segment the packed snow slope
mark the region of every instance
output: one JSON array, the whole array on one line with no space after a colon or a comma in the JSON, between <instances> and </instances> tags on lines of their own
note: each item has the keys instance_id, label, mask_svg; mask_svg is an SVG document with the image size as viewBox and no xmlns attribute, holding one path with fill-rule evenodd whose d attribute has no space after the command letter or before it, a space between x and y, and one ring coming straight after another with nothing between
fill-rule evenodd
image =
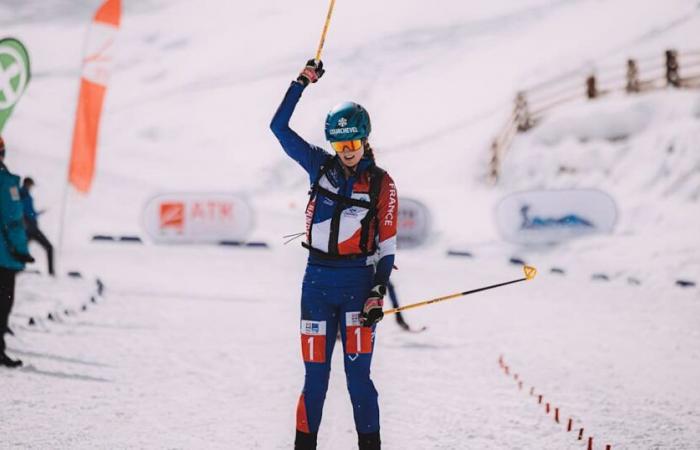
<instances>
[{"instance_id":1,"label":"packed snow slope","mask_svg":"<svg viewBox=\"0 0 700 450\"><path fill-rule=\"evenodd\" d=\"M323 145L323 120L331 106L346 99L361 102L372 114L372 139L380 165L390 171L401 195L419 199L430 206L435 230L427 247L399 253L394 278L403 304L520 277L520 268L507 262L514 255L541 268L538 279L406 314L409 324L429 327L423 334L405 334L388 318L379 326L373 376L379 392L385 449L575 449L585 447L528 395L531 386L594 439L595 447L696 449L700 438L700 293L673 285L678 278L700 281L700 94L670 91L570 105L551 114L533 132L517 137L497 188L485 184L489 140L505 119L515 90L566 73L585 73L594 63L623 65L627 57L659 55L667 48L700 49L700 8L697 1L496 0L488 2L338 1L324 50L325 76L305 92L291 125L309 141ZM79 269L84 280L20 274L8 352L25 360L26 369L0 372L0 399L9 406L0 412L0 447L59 448L291 448L295 407L304 376L298 348L298 304L306 253L297 244L282 246L281 235L303 230L307 176L282 151L267 126L288 85L315 50L327 8L327 1L125 1L115 72L111 79L101 126L98 172L88 197L70 193L60 271ZM0 36L15 36L28 45L34 77L3 133L8 146L7 165L16 173L33 176L42 229L56 243L86 27L99 1L5 1L0 4ZM140 234L140 209L153 194L165 192L243 192L257 210L253 239L270 242L270 250L94 244L88 238L97 233ZM513 247L500 241L491 214L499 198L517 189L595 187L614 196L621 216L615 233L542 249ZM338 347L319 440L322 449L354 449L354 431ZM523 391L497 367L501 353L524 382ZM448 248L470 250L474 258L447 258ZM107 285L103 296L95 296L95 275ZM42 250L32 244L39 271L44 271ZM590 280L595 273L606 274L608 282ZM554 266L565 269L565 276L548 272ZM46 321L48 311L61 319Z\"/></svg>"}]
</instances>

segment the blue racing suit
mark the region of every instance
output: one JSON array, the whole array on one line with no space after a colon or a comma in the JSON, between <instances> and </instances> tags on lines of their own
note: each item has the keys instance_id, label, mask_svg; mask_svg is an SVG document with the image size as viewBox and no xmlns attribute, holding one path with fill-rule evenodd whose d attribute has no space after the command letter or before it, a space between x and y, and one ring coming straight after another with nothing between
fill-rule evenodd
<instances>
[{"instance_id":1,"label":"blue racing suit","mask_svg":"<svg viewBox=\"0 0 700 450\"><path fill-rule=\"evenodd\" d=\"M318 433L330 372L331 358L338 330L342 338L347 384L352 403L356 428L359 433L379 432L378 394L370 378L370 367L374 342L375 327L360 327L359 315L372 287L378 284L387 285L394 261L398 207L396 188L390 176L382 171L373 216L377 221L370 223L366 216L370 213L357 206L370 197L371 178L376 174L374 161L368 158L362 159L351 176L346 177L338 157L333 157L319 147L309 144L289 127L289 121L304 89L303 85L295 81L291 85L271 122L271 128L286 153L307 171L311 185L320 185L329 196L319 194L311 199L306 213L307 221L306 246L310 251L302 288L301 309L301 344L306 373L304 387L297 406L297 430L306 433ZM355 204L343 204L342 198L351 199Z\"/></svg>"}]
</instances>

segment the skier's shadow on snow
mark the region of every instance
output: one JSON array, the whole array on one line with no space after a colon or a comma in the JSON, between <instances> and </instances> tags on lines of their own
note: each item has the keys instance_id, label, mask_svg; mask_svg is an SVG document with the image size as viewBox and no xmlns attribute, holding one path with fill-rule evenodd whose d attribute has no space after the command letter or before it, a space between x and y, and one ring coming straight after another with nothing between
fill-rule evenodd
<instances>
[{"instance_id":1,"label":"skier's shadow on snow","mask_svg":"<svg viewBox=\"0 0 700 450\"><path fill-rule=\"evenodd\" d=\"M106 368L110 368L113 367L106 364L96 362L86 361L80 359L61 356L43 353L40 353L16 349L10 348L9 349L11 352L19 355L37 358L42 358L62 362L77 364L95 367Z\"/></svg>"},{"instance_id":2,"label":"skier's shadow on snow","mask_svg":"<svg viewBox=\"0 0 700 450\"><path fill-rule=\"evenodd\" d=\"M402 349L423 350L432 350L443 349L453 347L451 346L441 345L429 343L413 342L403 342L403 343L391 345L386 345L387 347L394 348Z\"/></svg>"},{"instance_id":3,"label":"skier's shadow on snow","mask_svg":"<svg viewBox=\"0 0 700 450\"><path fill-rule=\"evenodd\" d=\"M31 373L57 378L75 380L83 381L102 382L112 383L113 381L108 379L86 375L78 374L74 374L62 372L56 372L41 370L30 364L29 364L19 369L23 372Z\"/></svg>"}]
</instances>

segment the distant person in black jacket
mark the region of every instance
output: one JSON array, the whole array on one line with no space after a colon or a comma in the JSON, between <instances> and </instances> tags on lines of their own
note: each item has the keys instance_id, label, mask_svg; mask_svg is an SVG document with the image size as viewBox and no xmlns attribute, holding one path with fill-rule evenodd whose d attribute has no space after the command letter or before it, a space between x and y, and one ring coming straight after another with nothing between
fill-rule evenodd
<instances>
[{"instance_id":1,"label":"distant person in black jacket","mask_svg":"<svg viewBox=\"0 0 700 450\"><path fill-rule=\"evenodd\" d=\"M24 218L27 234L29 241L36 241L43 247L46 252L48 261L48 271L49 275L54 276L54 270L53 247L50 242L38 227L38 216L45 211L37 212L34 207L33 198L31 195L31 188L35 185L34 180L30 177L25 177L22 186L20 193L24 214Z\"/></svg>"}]
</instances>

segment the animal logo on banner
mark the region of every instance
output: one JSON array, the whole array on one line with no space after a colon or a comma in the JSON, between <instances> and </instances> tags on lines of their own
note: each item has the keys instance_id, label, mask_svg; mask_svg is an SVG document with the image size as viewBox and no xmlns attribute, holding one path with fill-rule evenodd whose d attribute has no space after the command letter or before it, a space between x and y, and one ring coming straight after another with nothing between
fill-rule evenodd
<instances>
[{"instance_id":1,"label":"animal logo on banner","mask_svg":"<svg viewBox=\"0 0 700 450\"><path fill-rule=\"evenodd\" d=\"M499 231L505 240L519 244L552 244L587 235L612 233L617 219L617 208L613 199L606 193L593 189L572 189L570 190L537 190L520 192L507 196L498 203L495 216Z\"/></svg>"}]
</instances>

